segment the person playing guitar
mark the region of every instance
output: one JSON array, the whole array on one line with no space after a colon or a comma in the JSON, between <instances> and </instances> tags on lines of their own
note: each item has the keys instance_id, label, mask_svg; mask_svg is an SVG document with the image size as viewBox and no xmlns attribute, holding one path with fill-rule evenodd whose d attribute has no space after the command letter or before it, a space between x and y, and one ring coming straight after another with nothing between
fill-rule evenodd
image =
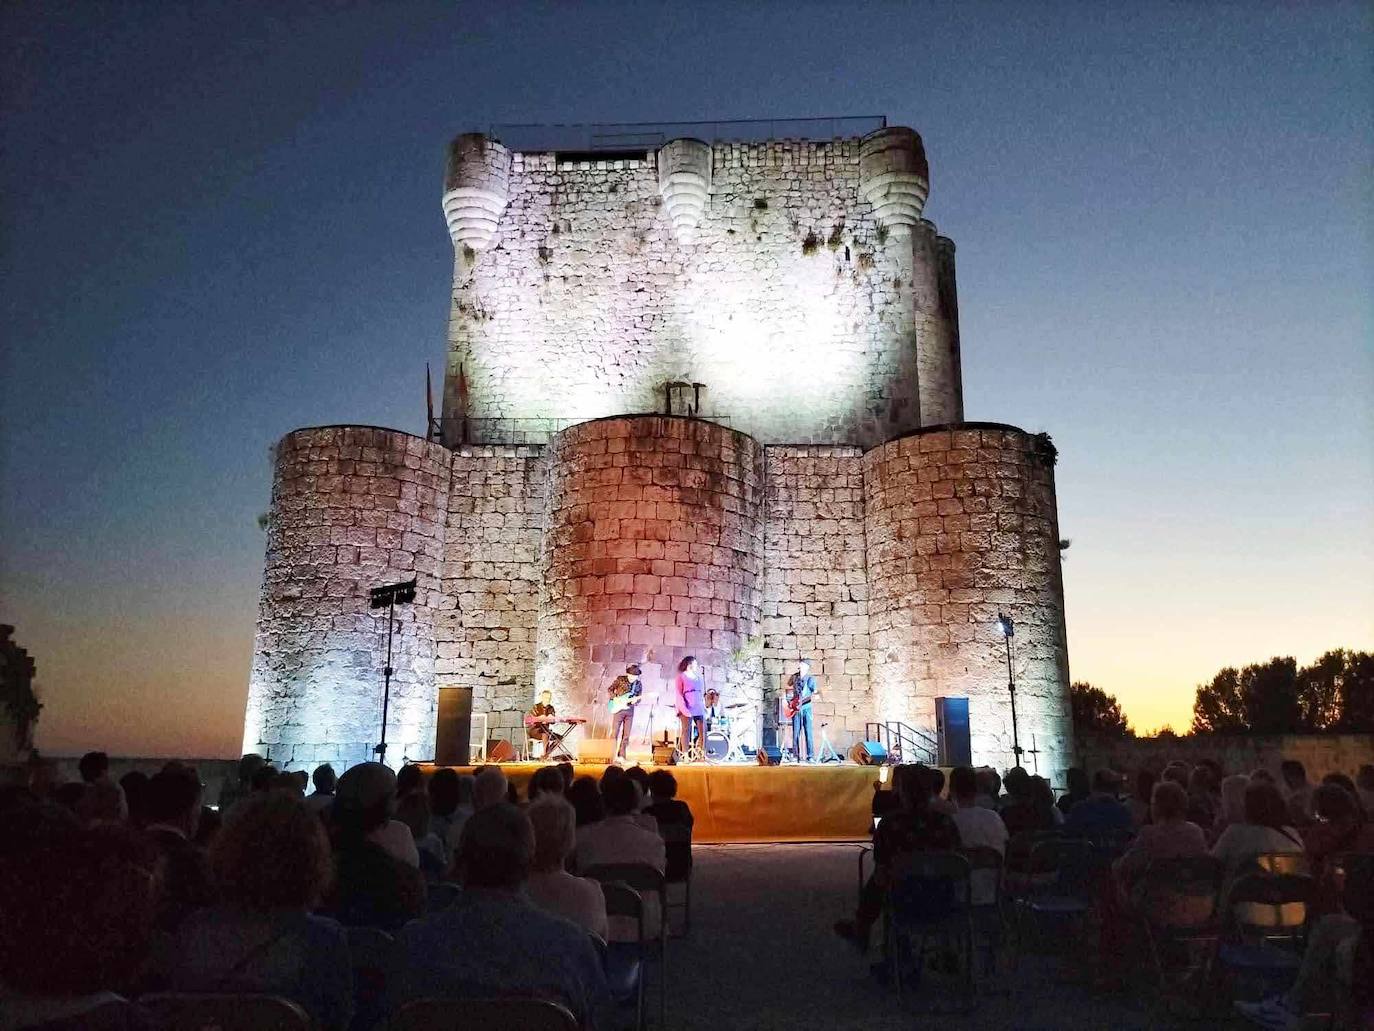
<instances>
[{"instance_id":1,"label":"person playing guitar","mask_svg":"<svg viewBox=\"0 0 1374 1031\"><path fill-rule=\"evenodd\" d=\"M641 668L638 663L628 665L623 675L617 677L610 686L608 707L612 715L612 736L617 744L617 758L624 759L631 734L636 706L642 698Z\"/></svg>"},{"instance_id":2,"label":"person playing guitar","mask_svg":"<svg viewBox=\"0 0 1374 1031\"><path fill-rule=\"evenodd\" d=\"M786 682L783 716L791 720L793 747L799 761L814 762L812 701L819 691L814 677L810 675L810 659L800 658L796 671ZM803 758L801 741L803 733L805 737L805 757Z\"/></svg>"}]
</instances>

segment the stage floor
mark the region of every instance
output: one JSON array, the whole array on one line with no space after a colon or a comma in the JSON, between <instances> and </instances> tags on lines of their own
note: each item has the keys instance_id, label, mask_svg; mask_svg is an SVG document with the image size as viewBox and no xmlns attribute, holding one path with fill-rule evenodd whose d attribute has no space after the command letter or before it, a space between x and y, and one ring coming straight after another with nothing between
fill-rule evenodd
<instances>
[{"instance_id":1,"label":"stage floor","mask_svg":"<svg viewBox=\"0 0 1374 1031\"><path fill-rule=\"evenodd\" d=\"M878 778L878 768L846 764L761 766L750 764L726 765L695 764L668 767L678 782L678 798L686 802L694 813L694 843L738 843L867 840L869 832L873 786ZM524 797L526 784L541 763L501 763L500 767ZM606 767L600 764L576 764L576 775L600 778ZM461 772L472 772L476 767L454 767Z\"/></svg>"}]
</instances>

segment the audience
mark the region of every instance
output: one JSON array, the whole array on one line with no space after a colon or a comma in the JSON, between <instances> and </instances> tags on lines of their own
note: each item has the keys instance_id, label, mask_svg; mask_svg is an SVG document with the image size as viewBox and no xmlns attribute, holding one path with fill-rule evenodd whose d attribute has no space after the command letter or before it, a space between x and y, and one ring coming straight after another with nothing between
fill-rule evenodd
<instances>
[{"instance_id":1,"label":"audience","mask_svg":"<svg viewBox=\"0 0 1374 1031\"><path fill-rule=\"evenodd\" d=\"M437 770L430 777L427 786L431 817L431 829L435 836L442 844L446 868L451 862L452 854L463 823L471 813L471 798L472 776L462 775L452 768L445 767Z\"/></svg>"},{"instance_id":2,"label":"audience","mask_svg":"<svg viewBox=\"0 0 1374 1031\"><path fill-rule=\"evenodd\" d=\"M533 802L543 795L549 794L561 797L565 791L563 776L556 766L541 766L532 776L527 787L527 797L529 802Z\"/></svg>"},{"instance_id":3,"label":"audience","mask_svg":"<svg viewBox=\"0 0 1374 1031\"><path fill-rule=\"evenodd\" d=\"M1056 806L1063 815L1067 816L1071 809L1081 801L1085 800L1091 794L1089 777L1086 771L1079 767L1070 767L1066 773L1066 779L1067 789L1064 795L1057 800Z\"/></svg>"},{"instance_id":4,"label":"audience","mask_svg":"<svg viewBox=\"0 0 1374 1031\"><path fill-rule=\"evenodd\" d=\"M397 795L398 801L413 793L424 791L424 780L423 771L415 764L407 763L397 772Z\"/></svg>"},{"instance_id":5,"label":"audience","mask_svg":"<svg viewBox=\"0 0 1374 1031\"><path fill-rule=\"evenodd\" d=\"M330 810L333 835L334 881L331 891L327 892L322 910L349 926L370 926L393 931L424 910L426 887L417 866L397 858L377 841L378 832L389 825L395 804L395 776L389 768L377 763L365 763L349 768L339 779L335 801ZM409 839L409 828L398 824Z\"/></svg>"},{"instance_id":6,"label":"audience","mask_svg":"<svg viewBox=\"0 0 1374 1031\"><path fill-rule=\"evenodd\" d=\"M564 791L571 787L575 779L575 768L572 762L563 761L559 763L557 767L564 782Z\"/></svg>"},{"instance_id":7,"label":"audience","mask_svg":"<svg viewBox=\"0 0 1374 1031\"><path fill-rule=\"evenodd\" d=\"M446 874L449 864L445 846L433 831L428 794L422 790L413 790L397 799L396 820L407 827L417 852L419 868L427 881L434 882L442 880Z\"/></svg>"},{"instance_id":8,"label":"audience","mask_svg":"<svg viewBox=\"0 0 1374 1031\"><path fill-rule=\"evenodd\" d=\"M676 798L678 784L672 773L665 769L657 769L648 775L649 801L643 812L654 819L665 844L665 875L669 881L680 881L689 876L692 866L692 838L694 819L690 806Z\"/></svg>"},{"instance_id":9,"label":"audience","mask_svg":"<svg viewBox=\"0 0 1374 1031\"><path fill-rule=\"evenodd\" d=\"M1209 837L1213 842L1231 825L1244 822L1244 808L1246 791L1251 779L1242 773L1222 778L1220 789L1220 802L1215 820Z\"/></svg>"},{"instance_id":10,"label":"audience","mask_svg":"<svg viewBox=\"0 0 1374 1031\"><path fill-rule=\"evenodd\" d=\"M608 921L604 894L599 883L592 879L573 876L566 871L565 866L576 845L575 811L560 793L545 792L526 809L534 834L534 853L526 893L534 904L545 911L569 920L604 940L608 939Z\"/></svg>"},{"instance_id":11,"label":"audience","mask_svg":"<svg viewBox=\"0 0 1374 1031\"><path fill-rule=\"evenodd\" d=\"M235 806L209 855L220 897L219 903L186 919L168 951L165 973L169 987L178 991L264 993L279 995L299 1003L322 1029L345 1029L351 1019L354 1003L351 963L345 931L336 921L312 914L331 879L330 847L320 819L303 801L286 792L272 791L256 794Z\"/></svg>"},{"instance_id":12,"label":"audience","mask_svg":"<svg viewBox=\"0 0 1374 1031\"><path fill-rule=\"evenodd\" d=\"M481 768L476 772L473 788L473 812L478 812L491 806L508 802L510 786L504 772L498 767L489 765Z\"/></svg>"},{"instance_id":13,"label":"audience","mask_svg":"<svg viewBox=\"0 0 1374 1031\"><path fill-rule=\"evenodd\" d=\"M434 997L479 997L521 995L555 999L567 1005L583 1029L607 1028L611 1004L600 959L589 935L577 925L537 909L524 892L535 856L535 835L528 816L515 806L499 802L480 806L464 827L456 860L463 891L453 905L407 924L397 936L398 962L389 986L394 1010L414 999Z\"/></svg>"},{"instance_id":14,"label":"audience","mask_svg":"<svg viewBox=\"0 0 1374 1031\"><path fill-rule=\"evenodd\" d=\"M1300 835L1289 823L1289 811L1280 792L1273 784L1252 778L1244 794L1244 822L1231 824L1220 835L1211 850L1211 854L1223 862L1233 872L1253 860L1256 855L1267 853L1303 853L1303 844Z\"/></svg>"},{"instance_id":15,"label":"audience","mask_svg":"<svg viewBox=\"0 0 1374 1031\"><path fill-rule=\"evenodd\" d=\"M1001 779L995 770L989 767L980 767L975 773L977 788L977 806L994 811L1000 808L1002 803L1001 790L1002 784ZM943 781L943 773L940 780Z\"/></svg>"},{"instance_id":16,"label":"audience","mask_svg":"<svg viewBox=\"0 0 1374 1031\"><path fill-rule=\"evenodd\" d=\"M663 839L656 830L647 830L638 820L639 790L634 781L622 776L605 784L602 793L606 814L604 819L578 828L575 854L577 868L582 870L601 865L624 863L647 864L662 873L665 869L665 849Z\"/></svg>"},{"instance_id":17,"label":"audience","mask_svg":"<svg viewBox=\"0 0 1374 1031\"><path fill-rule=\"evenodd\" d=\"M337 776L331 764L322 764L315 769L312 778L313 785L315 789L305 800L309 808L316 813L323 813L333 804L337 783Z\"/></svg>"},{"instance_id":18,"label":"audience","mask_svg":"<svg viewBox=\"0 0 1374 1031\"><path fill-rule=\"evenodd\" d=\"M150 778L145 772L134 770L127 773L119 779L119 785L124 794L128 821L135 828L142 828L147 823L145 808L146 789Z\"/></svg>"},{"instance_id":19,"label":"audience","mask_svg":"<svg viewBox=\"0 0 1374 1031\"><path fill-rule=\"evenodd\" d=\"M1013 776L1017 769L1012 769L1007 776L1008 801L999 814L1010 836L1053 830L1063 818L1055 805L1053 792L1045 778L1027 775L1023 769L1020 776Z\"/></svg>"},{"instance_id":20,"label":"audience","mask_svg":"<svg viewBox=\"0 0 1374 1031\"><path fill-rule=\"evenodd\" d=\"M78 771L85 788L76 800L75 810L81 821L88 824L103 823L120 823L128 817L127 802L120 786L109 777L109 760L107 754L100 750L84 754L78 762Z\"/></svg>"},{"instance_id":21,"label":"audience","mask_svg":"<svg viewBox=\"0 0 1374 1031\"><path fill-rule=\"evenodd\" d=\"M574 807L578 829L598 822L606 817L602 797L596 781L590 777L584 776L576 779L566 792L566 798Z\"/></svg>"},{"instance_id":22,"label":"audience","mask_svg":"<svg viewBox=\"0 0 1374 1031\"><path fill-rule=\"evenodd\" d=\"M1153 801L1153 789L1158 779L1152 770L1142 769L1137 772L1133 786L1133 793L1124 803L1129 810L1134 828L1138 828L1150 822Z\"/></svg>"},{"instance_id":23,"label":"audience","mask_svg":"<svg viewBox=\"0 0 1374 1031\"><path fill-rule=\"evenodd\" d=\"M232 782L226 781L221 790L219 801L220 811L226 814L239 799L245 797L251 792L254 779L257 773L266 763L265 757L254 753L246 753L239 760L236 779Z\"/></svg>"},{"instance_id":24,"label":"audience","mask_svg":"<svg viewBox=\"0 0 1374 1031\"><path fill-rule=\"evenodd\" d=\"M945 775L941 769L918 764L926 783L929 794L929 807L932 811L952 815L958 808L952 798L947 799L942 797L945 787Z\"/></svg>"},{"instance_id":25,"label":"audience","mask_svg":"<svg viewBox=\"0 0 1374 1031\"><path fill-rule=\"evenodd\" d=\"M1102 769L1093 774L1091 794L1072 807L1067 814L1063 826L1064 833L1072 836L1091 837L1106 834L1132 831L1133 823L1130 812L1118 799L1121 778L1114 770Z\"/></svg>"},{"instance_id":26,"label":"audience","mask_svg":"<svg viewBox=\"0 0 1374 1031\"><path fill-rule=\"evenodd\" d=\"M957 829L962 848L989 848L1005 858L1008 835L1007 827L996 811L977 805L978 789L977 777L973 769L964 766L953 769L950 778L950 791L957 808L951 817ZM971 900L974 905L986 905L996 901L998 870L982 868L973 871L971 886Z\"/></svg>"},{"instance_id":27,"label":"audience","mask_svg":"<svg viewBox=\"0 0 1374 1031\"><path fill-rule=\"evenodd\" d=\"M1312 802L1313 787L1309 783L1303 762L1293 759L1281 761L1280 768L1281 775L1287 794L1287 803L1290 825L1302 828L1311 822L1313 813Z\"/></svg>"},{"instance_id":28,"label":"audience","mask_svg":"<svg viewBox=\"0 0 1374 1031\"><path fill-rule=\"evenodd\" d=\"M215 897L205 852L194 842L202 812L201 798L202 786L195 769L178 762L170 762L149 780L146 791L147 837L161 856L162 893L157 913L158 928L168 932L175 931L193 911L211 903Z\"/></svg>"},{"instance_id":29,"label":"audience","mask_svg":"<svg viewBox=\"0 0 1374 1031\"><path fill-rule=\"evenodd\" d=\"M1367 821L1354 794L1336 783L1324 782L1313 790L1314 822L1301 830L1301 837L1315 875L1322 877L1328 860L1343 853L1374 853L1374 826Z\"/></svg>"},{"instance_id":30,"label":"audience","mask_svg":"<svg viewBox=\"0 0 1374 1031\"><path fill-rule=\"evenodd\" d=\"M1207 841L1203 829L1188 819L1188 794L1175 781L1159 781L1152 790L1150 822L1141 827L1125 851L1113 864L1119 882L1127 894L1134 883L1154 861L1207 854Z\"/></svg>"}]
</instances>

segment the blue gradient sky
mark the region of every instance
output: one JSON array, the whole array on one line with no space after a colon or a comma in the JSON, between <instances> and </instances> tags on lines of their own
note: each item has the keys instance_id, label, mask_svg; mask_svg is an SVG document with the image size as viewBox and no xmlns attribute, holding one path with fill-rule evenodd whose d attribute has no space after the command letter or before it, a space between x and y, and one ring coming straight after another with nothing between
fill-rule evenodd
<instances>
[{"instance_id":1,"label":"blue gradient sky","mask_svg":"<svg viewBox=\"0 0 1374 1031\"><path fill-rule=\"evenodd\" d=\"M44 704L38 743L49 750L229 756L238 748L264 541L255 517L268 506L270 443L293 426L346 421L422 429L424 361L441 369L452 253L439 208L444 141L457 132L495 122L622 121L882 113L923 133L933 170L929 214L958 244L967 415L1051 431L1062 452L1058 469L1072 672L1117 694L1137 726L1187 725L1194 685L1225 664L1374 643L1374 331L1371 170L1374 153L1374 33L1367 4L868 4L850 3L388 4L5 5L0 17L3 225L0 229L0 614L37 658Z\"/></svg>"}]
</instances>

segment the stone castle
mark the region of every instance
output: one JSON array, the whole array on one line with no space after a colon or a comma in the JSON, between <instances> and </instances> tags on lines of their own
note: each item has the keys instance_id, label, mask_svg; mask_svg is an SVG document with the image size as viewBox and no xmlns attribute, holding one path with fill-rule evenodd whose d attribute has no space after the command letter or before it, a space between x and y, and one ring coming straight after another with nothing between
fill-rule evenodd
<instances>
[{"instance_id":1,"label":"stone castle","mask_svg":"<svg viewBox=\"0 0 1374 1031\"><path fill-rule=\"evenodd\" d=\"M900 722L934 737L936 697L968 697L975 763L1012 764L1011 708L999 611L1013 617L1019 739L1035 768L1059 778L1073 753L1052 443L1009 425L964 422L953 243L922 217L930 176L919 135L877 123L743 143L739 131L684 131L597 138L576 147L519 147L492 134L460 135L450 147L442 205L456 252L443 408L427 439L380 427L334 426L295 430L279 442L244 746L291 766L366 760L380 730L386 620L367 608L367 588L415 576L417 599L398 611L388 725L389 761L433 756L438 690L467 687L492 736L522 741L521 718L538 689L550 688L559 711L598 717L606 683L630 661L642 663L652 708L635 727L639 739L672 724L671 681L681 656L694 654L758 740L773 723L780 686L798 656L811 656L821 687L815 719L842 752L876 722Z\"/></svg>"}]
</instances>

